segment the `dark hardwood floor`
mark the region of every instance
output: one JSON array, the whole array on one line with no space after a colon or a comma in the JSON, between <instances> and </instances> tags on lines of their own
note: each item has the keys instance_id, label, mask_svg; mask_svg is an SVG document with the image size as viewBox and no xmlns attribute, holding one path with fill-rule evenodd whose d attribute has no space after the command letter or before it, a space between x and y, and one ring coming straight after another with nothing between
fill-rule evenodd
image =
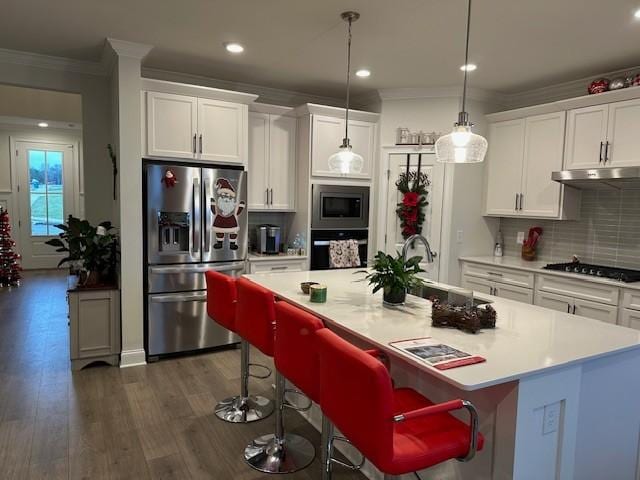
<instances>
[{"instance_id":1,"label":"dark hardwood floor","mask_svg":"<svg viewBox=\"0 0 640 480\"><path fill-rule=\"evenodd\" d=\"M22 287L0 290L0 479L230 479L249 480L275 477L252 470L241 460L244 447L253 437L273 431L273 417L246 426L223 423L212 414L216 401L239 392L239 349L161 361L147 366L123 369L97 365L71 374L69 363L67 313L65 296L66 278L62 273L47 272L25 272ZM306 436L318 447L319 435L297 412L285 411L287 429ZM296 480L320 479L320 465L317 459L307 470L281 477ZM251 390L273 398L270 380L252 380ZM336 466L334 480L354 480L365 478Z\"/></svg>"}]
</instances>

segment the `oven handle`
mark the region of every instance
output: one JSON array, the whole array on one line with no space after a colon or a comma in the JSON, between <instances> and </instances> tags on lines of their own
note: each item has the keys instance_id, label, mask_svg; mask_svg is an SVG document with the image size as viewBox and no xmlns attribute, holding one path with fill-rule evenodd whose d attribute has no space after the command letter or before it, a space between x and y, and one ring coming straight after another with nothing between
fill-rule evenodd
<instances>
[{"instance_id":1,"label":"oven handle","mask_svg":"<svg viewBox=\"0 0 640 480\"><path fill-rule=\"evenodd\" d=\"M195 302L206 301L207 297L206 293L191 293L167 294L159 296L150 296L149 298L151 303L171 303L192 301Z\"/></svg>"},{"instance_id":2,"label":"oven handle","mask_svg":"<svg viewBox=\"0 0 640 480\"><path fill-rule=\"evenodd\" d=\"M149 274L168 274L191 273L204 273L210 270L221 272L234 271L242 270L245 266L244 262L236 262L230 265L218 266L185 266L169 267L163 266L153 267L149 267Z\"/></svg>"},{"instance_id":3,"label":"oven handle","mask_svg":"<svg viewBox=\"0 0 640 480\"><path fill-rule=\"evenodd\" d=\"M329 246L330 244L330 240L323 240L319 241L314 241L313 244L314 247L319 246ZM358 245L367 245L368 241L363 239L362 240L358 240Z\"/></svg>"}]
</instances>

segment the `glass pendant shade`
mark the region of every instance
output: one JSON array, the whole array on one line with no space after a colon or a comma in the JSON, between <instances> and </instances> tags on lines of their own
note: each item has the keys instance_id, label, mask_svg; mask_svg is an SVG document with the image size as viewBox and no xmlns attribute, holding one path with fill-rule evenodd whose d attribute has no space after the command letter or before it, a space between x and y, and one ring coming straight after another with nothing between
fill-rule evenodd
<instances>
[{"instance_id":1,"label":"glass pendant shade","mask_svg":"<svg viewBox=\"0 0 640 480\"><path fill-rule=\"evenodd\" d=\"M488 143L485 138L472 132L470 125L456 125L451 133L443 136L438 139L435 144L436 160L442 163L478 163L484 160L488 147Z\"/></svg>"},{"instance_id":2,"label":"glass pendant shade","mask_svg":"<svg viewBox=\"0 0 640 480\"><path fill-rule=\"evenodd\" d=\"M328 163L330 171L341 174L361 174L364 163L363 157L353 151L351 145L347 144L344 144L340 146L338 151L330 156L328 160Z\"/></svg>"}]
</instances>

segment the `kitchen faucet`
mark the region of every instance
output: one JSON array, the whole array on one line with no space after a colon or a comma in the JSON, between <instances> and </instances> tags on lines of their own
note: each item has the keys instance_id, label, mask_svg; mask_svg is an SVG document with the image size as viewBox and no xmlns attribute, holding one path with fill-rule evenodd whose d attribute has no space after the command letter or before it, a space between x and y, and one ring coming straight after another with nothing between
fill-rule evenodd
<instances>
[{"instance_id":1,"label":"kitchen faucet","mask_svg":"<svg viewBox=\"0 0 640 480\"><path fill-rule=\"evenodd\" d=\"M432 252L428 241L425 237L419 234L414 234L406 239L403 246L402 252L402 256L403 262L406 262L407 253L413 242L417 240L423 243L425 247L426 251L426 259L428 263L433 263L434 259L437 254Z\"/></svg>"}]
</instances>

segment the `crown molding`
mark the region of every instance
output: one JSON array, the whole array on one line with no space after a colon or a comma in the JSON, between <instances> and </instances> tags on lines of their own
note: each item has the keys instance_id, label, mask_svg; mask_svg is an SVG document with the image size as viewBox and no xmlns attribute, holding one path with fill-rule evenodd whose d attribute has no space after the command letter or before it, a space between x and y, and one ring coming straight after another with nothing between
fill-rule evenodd
<instances>
[{"instance_id":1,"label":"crown molding","mask_svg":"<svg viewBox=\"0 0 640 480\"><path fill-rule=\"evenodd\" d=\"M462 88L457 86L443 86L441 87L423 87L411 88L383 89L377 91L381 100L401 100L427 98L460 98L462 95ZM475 88L467 88L467 98L473 100L507 106L508 104L505 96L497 92Z\"/></svg>"},{"instance_id":2,"label":"crown molding","mask_svg":"<svg viewBox=\"0 0 640 480\"><path fill-rule=\"evenodd\" d=\"M640 66L636 66L607 72L569 81L538 88L510 94L503 94L510 108L517 108L558 101L576 97L581 97L587 94L587 87L594 79L605 77L610 79L618 77L623 77L632 73L640 71Z\"/></svg>"},{"instance_id":3,"label":"crown molding","mask_svg":"<svg viewBox=\"0 0 640 480\"><path fill-rule=\"evenodd\" d=\"M254 102L249 105L249 111L257 113L270 114L286 116L295 116L294 107L288 107L276 105L271 104L259 103Z\"/></svg>"},{"instance_id":4,"label":"crown molding","mask_svg":"<svg viewBox=\"0 0 640 480\"><path fill-rule=\"evenodd\" d=\"M145 67L143 65L142 72L142 76L151 79L196 85L227 90L251 93L259 96L261 103L295 107L304 103L318 103L336 106L342 104L344 100L332 97L321 96L299 92L245 83L222 80L209 77L170 71Z\"/></svg>"},{"instance_id":5,"label":"crown molding","mask_svg":"<svg viewBox=\"0 0 640 480\"><path fill-rule=\"evenodd\" d=\"M63 57L52 56L29 52L5 49L0 48L0 63L25 66L77 73L81 74L99 76L105 76L107 73L102 63L77 60Z\"/></svg>"},{"instance_id":6,"label":"crown molding","mask_svg":"<svg viewBox=\"0 0 640 480\"><path fill-rule=\"evenodd\" d=\"M168 93L220 100L232 102L240 104L252 104L258 97L257 95L244 92L208 87L199 85L180 83L154 79L142 78L142 89L154 92Z\"/></svg>"},{"instance_id":7,"label":"crown molding","mask_svg":"<svg viewBox=\"0 0 640 480\"><path fill-rule=\"evenodd\" d=\"M339 118L345 118L346 114L345 107L336 107L311 103L307 103L297 107L294 111L296 116L300 116L313 114L324 115ZM376 123L380 117L379 113L356 110L349 108L349 119L375 123Z\"/></svg>"},{"instance_id":8,"label":"crown molding","mask_svg":"<svg viewBox=\"0 0 640 480\"><path fill-rule=\"evenodd\" d=\"M145 58L154 46L149 45L111 38L107 38L106 41L114 52L120 57L127 57L141 60Z\"/></svg>"}]
</instances>

